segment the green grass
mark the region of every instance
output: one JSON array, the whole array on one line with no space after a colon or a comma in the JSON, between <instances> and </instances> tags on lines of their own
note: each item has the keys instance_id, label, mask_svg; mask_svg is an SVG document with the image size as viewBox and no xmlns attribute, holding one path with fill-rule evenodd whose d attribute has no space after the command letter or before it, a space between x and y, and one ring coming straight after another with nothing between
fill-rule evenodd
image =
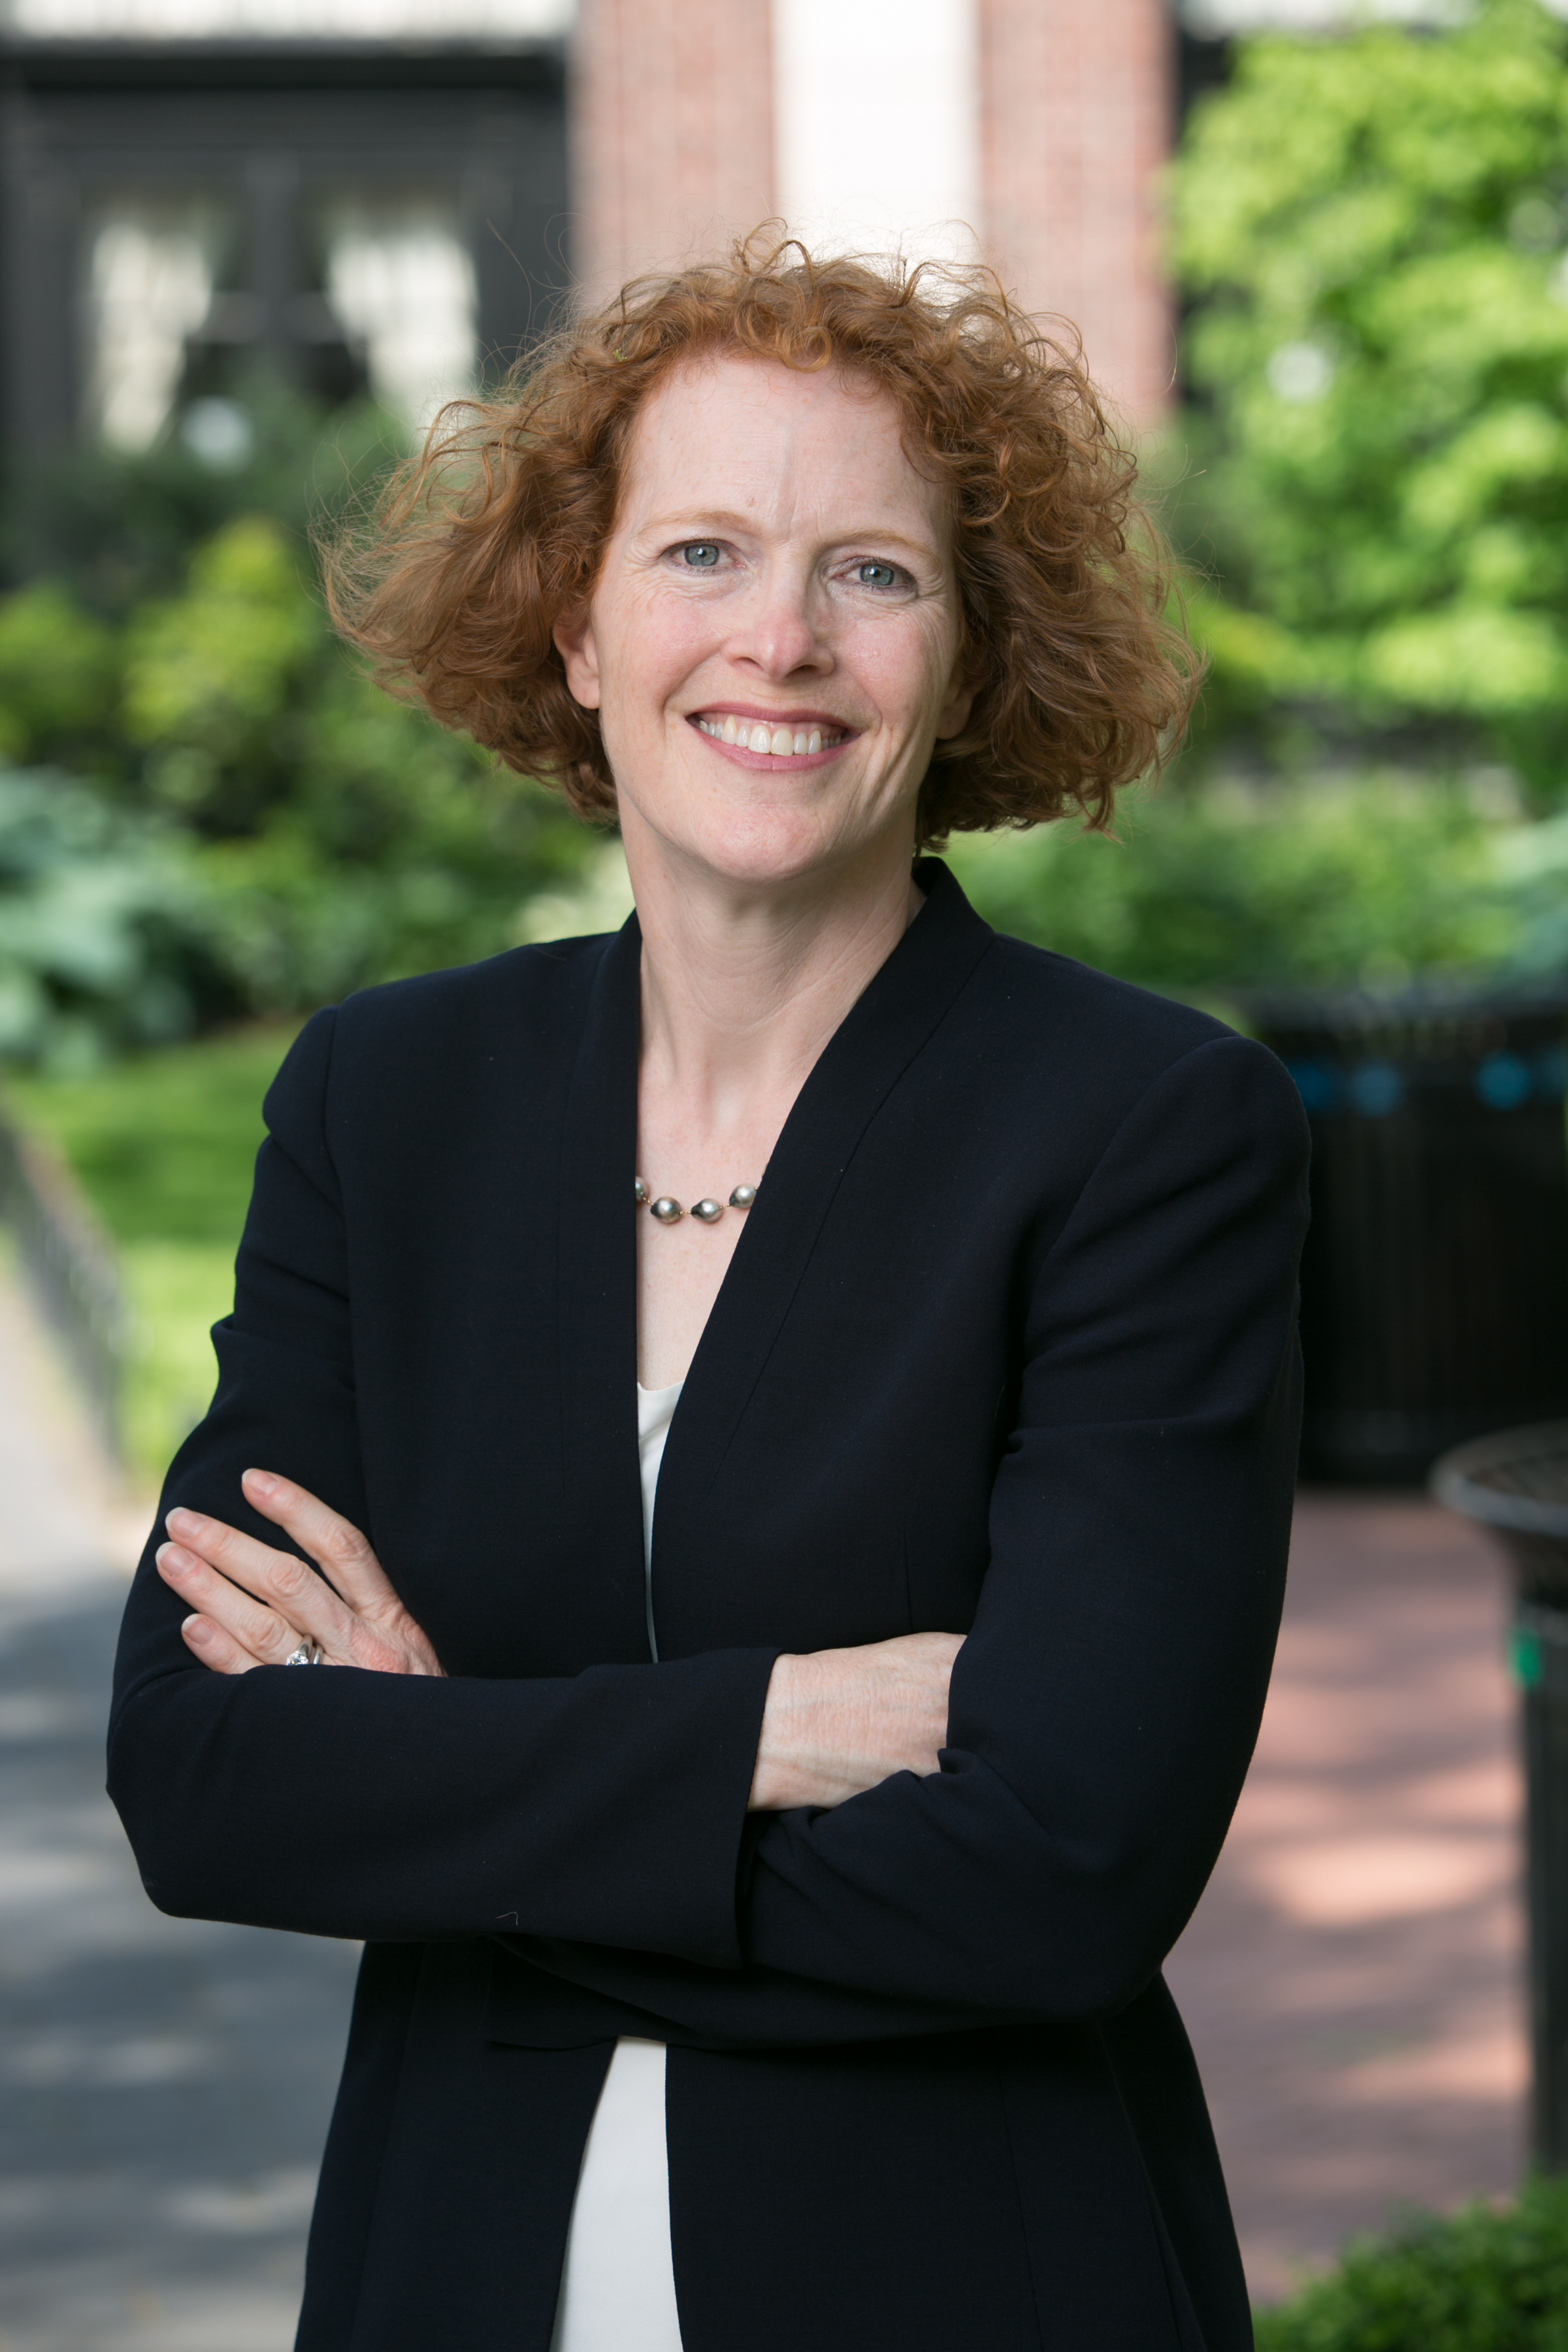
<instances>
[{"instance_id":1,"label":"green grass","mask_svg":"<svg viewBox=\"0 0 1568 2352\"><path fill-rule=\"evenodd\" d=\"M59 1144L117 1247L135 1323L121 1410L127 1463L138 1480L158 1482L174 1451L205 1410L216 1377L209 1328L232 1305L233 1260L248 1199L255 1154L263 1134L260 1102L293 1034L292 1027L267 1026L151 1054L82 1076L9 1078L6 1095L26 1123Z\"/></svg>"}]
</instances>

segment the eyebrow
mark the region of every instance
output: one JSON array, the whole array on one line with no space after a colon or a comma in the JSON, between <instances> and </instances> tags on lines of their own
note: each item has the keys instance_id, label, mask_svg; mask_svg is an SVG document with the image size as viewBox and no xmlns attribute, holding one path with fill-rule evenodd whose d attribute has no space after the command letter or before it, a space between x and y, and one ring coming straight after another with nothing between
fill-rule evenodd
<instances>
[{"instance_id":1,"label":"eyebrow","mask_svg":"<svg viewBox=\"0 0 1568 2352\"><path fill-rule=\"evenodd\" d=\"M751 535L756 531L755 522L736 511L721 509L700 509L700 523L692 513L651 519L637 527L637 536L668 534L699 539L705 531L722 532L730 530ZM912 553L942 555L937 542L915 541L896 528L873 525L840 533L828 544L846 545L859 541L874 541L881 544L893 545Z\"/></svg>"}]
</instances>

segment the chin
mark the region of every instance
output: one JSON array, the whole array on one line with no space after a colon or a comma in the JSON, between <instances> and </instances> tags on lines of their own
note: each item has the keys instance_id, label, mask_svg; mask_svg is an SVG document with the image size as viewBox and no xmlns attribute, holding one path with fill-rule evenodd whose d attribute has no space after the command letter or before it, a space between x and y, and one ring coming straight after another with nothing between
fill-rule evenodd
<instances>
[{"instance_id":1,"label":"chin","mask_svg":"<svg viewBox=\"0 0 1568 2352\"><path fill-rule=\"evenodd\" d=\"M784 884L837 866L865 843L848 843L838 831L822 823L820 814L799 810L750 811L731 814L726 821L704 825L683 845L687 852L726 880L741 884Z\"/></svg>"}]
</instances>

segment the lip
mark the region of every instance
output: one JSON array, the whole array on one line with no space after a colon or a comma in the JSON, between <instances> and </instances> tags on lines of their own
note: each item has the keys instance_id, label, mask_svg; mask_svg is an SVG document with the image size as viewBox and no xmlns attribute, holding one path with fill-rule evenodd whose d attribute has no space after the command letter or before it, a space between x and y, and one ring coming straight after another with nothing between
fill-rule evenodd
<instances>
[{"instance_id":1,"label":"lip","mask_svg":"<svg viewBox=\"0 0 1568 2352\"><path fill-rule=\"evenodd\" d=\"M702 706L686 715L687 723L700 742L727 760L752 772L770 771L795 773L816 770L841 757L863 730L847 727L839 717L818 710L801 708L782 710L736 703ZM794 728L816 726L841 730L841 740L815 753L792 754L758 753L738 744L731 745L703 730L699 720L728 716L738 719Z\"/></svg>"},{"instance_id":2,"label":"lip","mask_svg":"<svg viewBox=\"0 0 1568 2352\"><path fill-rule=\"evenodd\" d=\"M847 737L861 732L838 715L806 708L774 709L739 703L725 703L718 705L703 705L685 715L692 725L704 717L721 719L727 715L757 722L795 727L816 726L843 730Z\"/></svg>"}]
</instances>

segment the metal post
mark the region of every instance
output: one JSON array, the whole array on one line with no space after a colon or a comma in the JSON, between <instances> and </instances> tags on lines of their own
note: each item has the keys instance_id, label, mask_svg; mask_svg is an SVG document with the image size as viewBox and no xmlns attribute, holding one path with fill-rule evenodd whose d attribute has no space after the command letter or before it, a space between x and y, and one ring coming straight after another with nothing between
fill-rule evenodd
<instances>
[{"instance_id":1,"label":"metal post","mask_svg":"<svg viewBox=\"0 0 1568 2352\"><path fill-rule=\"evenodd\" d=\"M290 311L300 286L299 227L297 214L298 164L289 154L262 152L247 159L247 288L258 305L259 331L258 341L273 366L281 373L291 375L297 372L297 354Z\"/></svg>"},{"instance_id":2,"label":"metal post","mask_svg":"<svg viewBox=\"0 0 1568 2352\"><path fill-rule=\"evenodd\" d=\"M1568 2171L1568 1423L1558 1423L1501 1433L1455 1450L1435 1465L1431 1484L1437 1499L1487 1527L1509 1558L1517 1591L1511 1638L1512 1663L1521 1696L1521 1727L1526 1785L1525 1881L1528 1912L1528 1996L1532 2063L1531 2146L1534 2162L1545 2171Z\"/></svg>"},{"instance_id":3,"label":"metal post","mask_svg":"<svg viewBox=\"0 0 1568 2352\"><path fill-rule=\"evenodd\" d=\"M1536 2162L1546 2170L1568 2170L1568 1607L1521 1599L1516 1613L1512 1647L1516 1675L1521 1688L1523 1744L1526 1780L1526 1878L1529 1920L1529 2000L1532 2056L1531 2147Z\"/></svg>"}]
</instances>

